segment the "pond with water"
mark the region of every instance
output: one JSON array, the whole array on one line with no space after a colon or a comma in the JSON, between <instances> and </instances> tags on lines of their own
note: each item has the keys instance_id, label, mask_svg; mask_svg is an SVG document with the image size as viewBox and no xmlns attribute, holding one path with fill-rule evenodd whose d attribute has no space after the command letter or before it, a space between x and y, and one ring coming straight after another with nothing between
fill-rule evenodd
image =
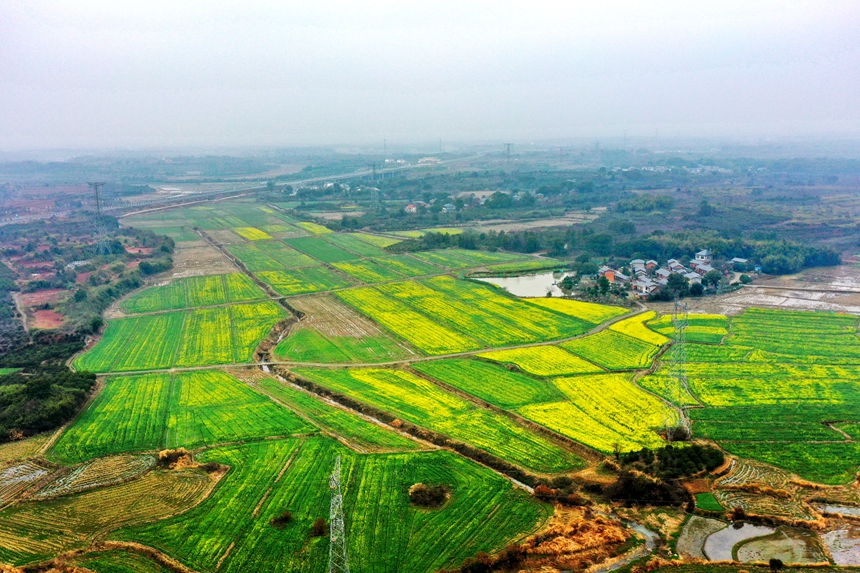
<instances>
[{"instance_id":1,"label":"pond with water","mask_svg":"<svg viewBox=\"0 0 860 573\"><path fill-rule=\"evenodd\" d=\"M476 279L496 285L503 288L515 296L524 297L546 297L548 290L554 296L561 296L563 293L556 283L561 282L565 276L573 273L555 272L543 272L545 273L532 274L513 277L485 277Z\"/></svg>"},{"instance_id":2,"label":"pond with water","mask_svg":"<svg viewBox=\"0 0 860 573\"><path fill-rule=\"evenodd\" d=\"M775 528L742 522L736 522L710 535L705 542L704 547L704 553L711 561L728 561L733 560L733 556L732 551L735 546L742 541L775 533Z\"/></svg>"}]
</instances>

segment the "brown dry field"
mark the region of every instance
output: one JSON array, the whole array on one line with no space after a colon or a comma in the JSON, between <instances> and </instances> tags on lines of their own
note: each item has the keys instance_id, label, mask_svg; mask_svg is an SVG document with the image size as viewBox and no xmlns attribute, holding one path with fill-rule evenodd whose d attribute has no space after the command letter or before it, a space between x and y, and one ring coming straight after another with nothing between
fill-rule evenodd
<instances>
[{"instance_id":1,"label":"brown dry field","mask_svg":"<svg viewBox=\"0 0 860 573\"><path fill-rule=\"evenodd\" d=\"M313 295L290 299L290 304L307 315L299 324L316 327L324 336L342 336L358 338L376 336L386 336L381 328L332 296L320 295Z\"/></svg>"},{"instance_id":2,"label":"brown dry field","mask_svg":"<svg viewBox=\"0 0 860 573\"><path fill-rule=\"evenodd\" d=\"M49 303L57 302L70 292L63 289L47 289L29 293L24 293L20 295L22 305L29 307Z\"/></svg>"},{"instance_id":3,"label":"brown dry field","mask_svg":"<svg viewBox=\"0 0 860 573\"><path fill-rule=\"evenodd\" d=\"M193 241L179 244L174 254L174 266L170 274L170 278L180 278L184 277L237 272L237 268L216 248L209 245L203 241Z\"/></svg>"},{"instance_id":4,"label":"brown dry field","mask_svg":"<svg viewBox=\"0 0 860 573\"><path fill-rule=\"evenodd\" d=\"M59 328L63 325L64 316L52 310L39 310L34 313L34 318L29 324L30 327L34 329L42 329L46 330Z\"/></svg>"},{"instance_id":5,"label":"brown dry field","mask_svg":"<svg viewBox=\"0 0 860 573\"><path fill-rule=\"evenodd\" d=\"M738 314L747 308L754 307L794 310L826 310L860 315L860 268L850 264L833 267L810 269L794 275L758 277L753 284L734 292L723 295L683 299L691 312L717 313L731 315ZM673 302L648 302L647 306L662 313L673 312Z\"/></svg>"}]
</instances>

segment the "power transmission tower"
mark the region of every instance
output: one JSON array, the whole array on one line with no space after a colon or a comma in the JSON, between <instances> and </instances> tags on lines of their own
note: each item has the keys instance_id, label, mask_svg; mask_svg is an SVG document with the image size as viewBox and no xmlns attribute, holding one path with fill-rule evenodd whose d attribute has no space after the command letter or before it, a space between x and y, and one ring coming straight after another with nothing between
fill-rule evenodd
<instances>
[{"instance_id":1,"label":"power transmission tower","mask_svg":"<svg viewBox=\"0 0 860 573\"><path fill-rule=\"evenodd\" d=\"M685 331L688 325L688 310L686 302L682 305L676 297L672 322L674 327L673 344L670 350L670 373L675 385L675 402L678 407L679 419L676 427L680 434L686 437L691 435L691 426L686 407L684 403L688 393L688 383L686 369L687 357L685 343ZM672 432L670 428L667 434L668 441L672 441Z\"/></svg>"},{"instance_id":2,"label":"power transmission tower","mask_svg":"<svg viewBox=\"0 0 860 573\"><path fill-rule=\"evenodd\" d=\"M512 144L510 143L505 143L506 163L506 171L510 171L510 164L511 148Z\"/></svg>"},{"instance_id":3,"label":"power transmission tower","mask_svg":"<svg viewBox=\"0 0 860 573\"><path fill-rule=\"evenodd\" d=\"M101 200L99 189L106 184L103 182L88 182L89 187L93 190L96 209L96 213L95 217L94 226L95 227L93 236L94 242L94 248L97 255L105 255L110 253L110 246L109 242L108 229L103 218Z\"/></svg>"},{"instance_id":4,"label":"power transmission tower","mask_svg":"<svg viewBox=\"0 0 860 573\"><path fill-rule=\"evenodd\" d=\"M330 478L331 499L330 514L330 555L328 573L348 573L349 571L344 519L343 514L341 485L340 481L341 471L341 457L339 454L335 461L335 466Z\"/></svg>"}]
</instances>

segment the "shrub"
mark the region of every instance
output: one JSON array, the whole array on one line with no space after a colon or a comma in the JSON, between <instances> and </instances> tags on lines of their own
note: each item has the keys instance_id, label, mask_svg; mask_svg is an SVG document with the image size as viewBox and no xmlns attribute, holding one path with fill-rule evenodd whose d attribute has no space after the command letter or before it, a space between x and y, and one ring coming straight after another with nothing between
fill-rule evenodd
<instances>
[{"instance_id":1,"label":"shrub","mask_svg":"<svg viewBox=\"0 0 860 573\"><path fill-rule=\"evenodd\" d=\"M323 537L328 535L328 525L323 517L318 517L313 523L311 529L311 537Z\"/></svg>"},{"instance_id":2,"label":"shrub","mask_svg":"<svg viewBox=\"0 0 860 573\"><path fill-rule=\"evenodd\" d=\"M436 508L444 504L450 496L449 488L444 485L428 485L421 483L417 483L410 487L409 492L410 502L414 505L424 507Z\"/></svg>"},{"instance_id":3,"label":"shrub","mask_svg":"<svg viewBox=\"0 0 860 573\"><path fill-rule=\"evenodd\" d=\"M272 526L278 529L282 529L289 523L292 521L292 515L289 510L285 510L280 514L272 519L270 522Z\"/></svg>"}]
</instances>

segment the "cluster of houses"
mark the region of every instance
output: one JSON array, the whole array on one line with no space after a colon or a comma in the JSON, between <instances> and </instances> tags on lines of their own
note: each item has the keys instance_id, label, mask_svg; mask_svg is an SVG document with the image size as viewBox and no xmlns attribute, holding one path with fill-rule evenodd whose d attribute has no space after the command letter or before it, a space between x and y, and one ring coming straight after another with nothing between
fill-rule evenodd
<instances>
[{"instance_id":1,"label":"cluster of houses","mask_svg":"<svg viewBox=\"0 0 860 573\"><path fill-rule=\"evenodd\" d=\"M647 298L668 284L669 277L673 274L678 274L684 276L690 284L701 283L703 277L712 271L717 270L712 266L713 256L709 250L705 249L695 253L694 259L686 266L676 259L669 259L662 268L657 261L637 259L630 261L631 276L626 275L615 269L605 266L599 268L599 276L606 277L610 283L630 284L630 290L640 298ZM747 264L748 260L740 258L734 258L730 262Z\"/></svg>"}]
</instances>

